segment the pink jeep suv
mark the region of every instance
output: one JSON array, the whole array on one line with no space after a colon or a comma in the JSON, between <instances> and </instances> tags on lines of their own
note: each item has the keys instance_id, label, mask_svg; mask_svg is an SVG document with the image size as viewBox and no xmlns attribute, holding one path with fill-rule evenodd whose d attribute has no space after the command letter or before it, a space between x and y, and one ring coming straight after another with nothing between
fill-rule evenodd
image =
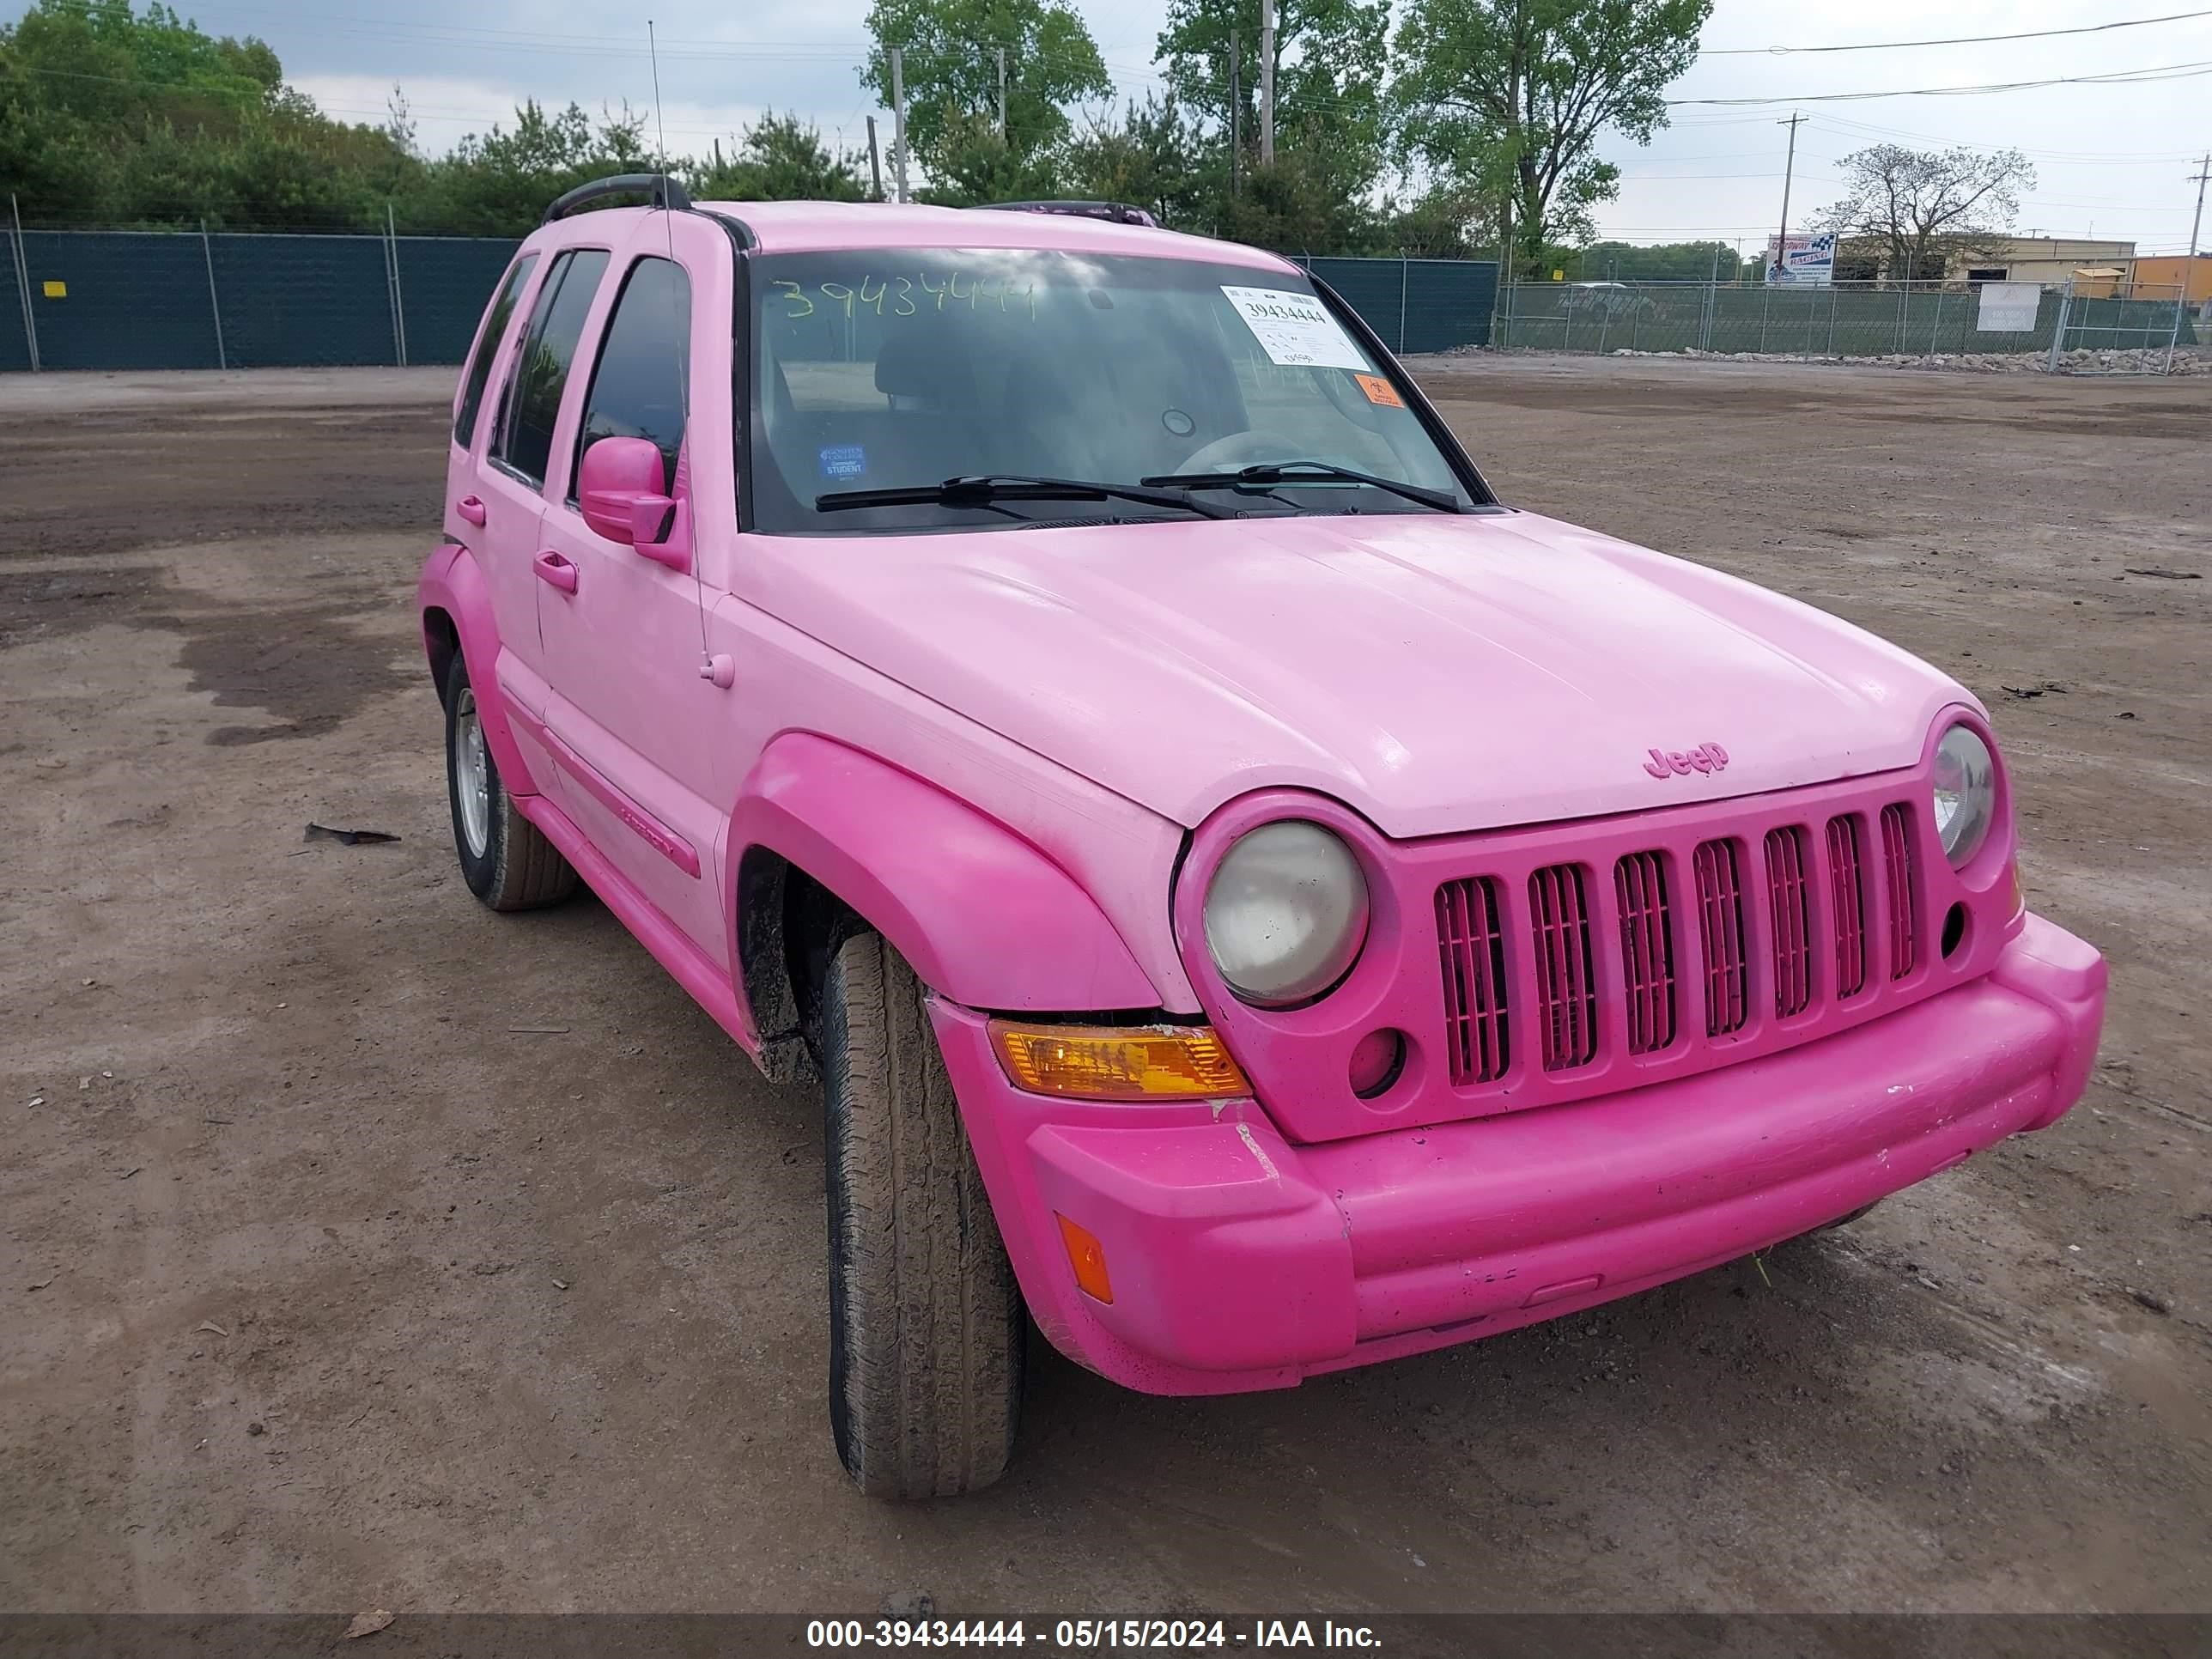
<instances>
[{"instance_id":1,"label":"pink jeep suv","mask_svg":"<svg viewBox=\"0 0 2212 1659\"><path fill-rule=\"evenodd\" d=\"M1325 287L1275 255L1091 213L690 201L671 180L634 174L571 191L526 241L491 301L455 398L444 538L419 586L426 646L446 714L453 828L469 887L495 910L548 904L586 882L771 1079L820 1081L827 1146L830 1424L843 1466L868 1492L908 1498L979 1488L1002 1472L1015 1438L1029 1316L1063 1354L1124 1386L1164 1395L1265 1389L1571 1313L1814 1231L2067 1109L2084 1087L2101 1024L2105 971L2095 951L2023 908L2008 779L1984 708L1943 673L1832 617L1709 569L1503 505L1374 333Z\"/></svg>"}]
</instances>

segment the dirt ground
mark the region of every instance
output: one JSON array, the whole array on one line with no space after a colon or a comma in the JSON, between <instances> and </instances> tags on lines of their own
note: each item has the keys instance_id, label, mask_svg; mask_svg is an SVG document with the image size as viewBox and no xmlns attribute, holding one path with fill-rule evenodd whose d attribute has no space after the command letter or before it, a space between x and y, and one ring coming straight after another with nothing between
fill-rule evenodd
<instances>
[{"instance_id":1,"label":"dirt ground","mask_svg":"<svg viewBox=\"0 0 2212 1659\"><path fill-rule=\"evenodd\" d=\"M596 902L501 919L470 899L451 854L437 709L414 633L411 582L438 526L447 372L9 378L0 384L0 1607L22 1609L747 1609L858 1613L927 1594L941 1613L1601 1609L2203 1609L2212 1606L2212 879L2211 382L2083 381L1723 363L1455 359L1420 370L1504 497L1741 574L1867 624L1951 670L1990 703L2017 778L2032 902L2110 954L2112 1018L2087 1100L2061 1123L1917 1188L1848 1230L1562 1322L1266 1396L1182 1402L1127 1395L1041 1352L1015 1470L974 1500L900 1510L861 1498L837 1469L826 1427L821 1137L812 1099L767 1086ZM307 821L396 831L396 846L302 843Z\"/></svg>"}]
</instances>

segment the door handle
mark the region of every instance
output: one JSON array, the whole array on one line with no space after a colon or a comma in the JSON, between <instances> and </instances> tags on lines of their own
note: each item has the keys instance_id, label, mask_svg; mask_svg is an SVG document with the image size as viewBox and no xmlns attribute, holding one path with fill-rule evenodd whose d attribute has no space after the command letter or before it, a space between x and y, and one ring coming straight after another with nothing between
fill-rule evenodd
<instances>
[{"instance_id":1,"label":"door handle","mask_svg":"<svg viewBox=\"0 0 2212 1659\"><path fill-rule=\"evenodd\" d=\"M578 568L557 551L541 551L533 560L533 569L538 579L568 594L574 594L578 586Z\"/></svg>"},{"instance_id":2,"label":"door handle","mask_svg":"<svg viewBox=\"0 0 2212 1659\"><path fill-rule=\"evenodd\" d=\"M485 524L487 515L484 505L477 496L471 495L461 499L456 505L456 512L462 520L473 526L481 526Z\"/></svg>"}]
</instances>

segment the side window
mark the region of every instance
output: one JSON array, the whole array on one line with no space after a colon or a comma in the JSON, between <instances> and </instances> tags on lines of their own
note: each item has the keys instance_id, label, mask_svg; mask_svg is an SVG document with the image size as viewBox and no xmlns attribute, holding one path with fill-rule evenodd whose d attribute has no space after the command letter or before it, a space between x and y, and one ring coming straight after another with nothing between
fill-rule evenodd
<instances>
[{"instance_id":1,"label":"side window","mask_svg":"<svg viewBox=\"0 0 2212 1659\"><path fill-rule=\"evenodd\" d=\"M547 471L563 390L592 298L611 256L605 250L583 249L559 254L541 292L511 377L504 419L493 453L516 474L541 486Z\"/></svg>"},{"instance_id":2,"label":"side window","mask_svg":"<svg viewBox=\"0 0 2212 1659\"><path fill-rule=\"evenodd\" d=\"M454 440L465 448L471 446L478 412L491 370L519 296L538 261L538 254L531 252L514 262L491 302L477 348L468 368L453 430Z\"/></svg>"},{"instance_id":3,"label":"side window","mask_svg":"<svg viewBox=\"0 0 2212 1659\"><path fill-rule=\"evenodd\" d=\"M663 453L665 484L672 487L684 432L690 338L690 284L686 271L666 258L649 257L639 259L630 269L607 325L585 405L577 453L579 465L572 473L568 498L573 503L583 453L601 438L617 435L648 438Z\"/></svg>"}]
</instances>

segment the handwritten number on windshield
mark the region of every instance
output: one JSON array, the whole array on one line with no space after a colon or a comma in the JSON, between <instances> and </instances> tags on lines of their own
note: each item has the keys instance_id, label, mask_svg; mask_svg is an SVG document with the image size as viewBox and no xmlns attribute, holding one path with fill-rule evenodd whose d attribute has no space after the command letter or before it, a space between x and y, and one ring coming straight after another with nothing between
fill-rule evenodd
<instances>
[{"instance_id":1,"label":"handwritten number on windshield","mask_svg":"<svg viewBox=\"0 0 2212 1659\"><path fill-rule=\"evenodd\" d=\"M862 275L856 289L834 280L812 285L833 312L840 308L849 319L860 307L872 307L878 315L913 316L921 309L913 296L917 284L925 295L935 297L935 310L942 313L948 301L967 303L972 313L994 301L1000 314L1012 313L1013 300L1024 301L1028 319L1035 322L1037 313L1036 285L1032 283L1018 293L1006 282L983 283L956 269L942 282L934 283L927 276ZM780 290L786 303L785 320L796 320L813 315L819 308L805 284L791 279L774 279L771 285Z\"/></svg>"}]
</instances>

